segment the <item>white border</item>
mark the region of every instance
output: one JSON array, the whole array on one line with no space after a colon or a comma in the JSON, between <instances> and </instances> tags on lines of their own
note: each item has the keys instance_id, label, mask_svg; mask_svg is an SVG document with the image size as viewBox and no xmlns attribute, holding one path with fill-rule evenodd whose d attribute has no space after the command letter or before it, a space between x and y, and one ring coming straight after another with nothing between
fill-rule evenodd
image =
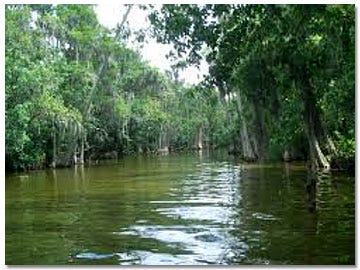
<instances>
[{"instance_id":1,"label":"white border","mask_svg":"<svg viewBox=\"0 0 360 270\"><path fill-rule=\"evenodd\" d=\"M0 180L2 182L1 203L0 213L3 218L3 222L1 222L1 249L0 256L2 259L2 268L16 268L5 266L5 4L55 4L95 4L104 3L104 1L94 0L61 1L55 0L50 1L36 0L32 0L14 1L6 0L0 4L0 54L0 85L2 86L0 94L0 114L3 116L0 122L1 156L1 164L3 164ZM294 0L288 1L281 1L277 0L272 2L264 1L241 1L241 3L250 3L255 4L259 3L304 4L330 4L329 1L319 0L321 1L298 1ZM94 269L118 269L119 266L61 266L52 268L61 269L91 268ZM354 1L344 1L339 0L330 2L333 4L356 4L356 36L357 36L359 27L358 16L358 9L359 5ZM226 4L235 3L231 1L212 1L181 1L182 4L193 3L209 3L213 4L217 3ZM161 1L156 2L152 1L143 1L133 0L131 4L141 4L160 3L175 4L180 1ZM359 111L357 107L359 99L358 89L358 73L356 73L356 123L359 118ZM319 268L354 269L354 267L342 266L309 266L312 268ZM169 267L160 267L138 266L130 267L122 266L122 268L151 269L166 269ZM230 268L253 269L261 269L262 266L242 266L226 266ZM359 71L358 44L356 41L356 70ZM50 268L49 266L39 266L27 267L19 266L15 269L42 268ZM359 135L358 125L356 125L356 153L359 149L358 135ZM358 256L359 252L358 245L358 235L356 232L356 265L358 262ZM171 266L172 269L199 269L199 267L191 267ZM301 269L307 269L310 267L285 266L280 269L290 269L294 268ZM356 155L356 165L359 161L359 157ZM356 194L358 194L358 186L356 183ZM356 230L358 226L358 219L356 218ZM118 1L124 3L130 3L130 1ZM356 175L358 175L358 166L356 166ZM276 266L266 266L273 268L281 268ZM357 206L356 208L356 217L358 216ZM221 268L224 266L217 266L214 268Z\"/></svg>"},{"instance_id":2,"label":"white border","mask_svg":"<svg viewBox=\"0 0 360 270\"><path fill-rule=\"evenodd\" d=\"M3 217L3 222L1 222L1 237L2 241L0 245L1 249L0 257L5 258L5 5L0 4L0 31L1 35L0 42L0 83L1 87L0 96L0 115L2 116L0 122L0 134L1 146L0 150L1 156L1 164L3 164L1 171L0 182L1 180L1 203L0 205L1 217ZM5 265L5 259L3 259L4 263Z\"/></svg>"}]
</instances>

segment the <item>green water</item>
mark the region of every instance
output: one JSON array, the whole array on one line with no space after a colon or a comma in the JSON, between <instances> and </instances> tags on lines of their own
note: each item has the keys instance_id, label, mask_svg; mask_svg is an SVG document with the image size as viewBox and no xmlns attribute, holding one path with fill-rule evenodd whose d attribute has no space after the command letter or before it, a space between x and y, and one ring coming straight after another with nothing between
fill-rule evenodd
<instances>
[{"instance_id":1,"label":"green water","mask_svg":"<svg viewBox=\"0 0 360 270\"><path fill-rule=\"evenodd\" d=\"M6 264L119 264L126 265L139 264L152 265L243 264L355 264L355 178L342 174L326 175L319 180L317 191L317 209L314 214L307 210L306 172L302 164L245 165L228 157L210 157L205 155L174 155L158 157L131 157L116 162L93 166L6 175Z\"/></svg>"}]
</instances>

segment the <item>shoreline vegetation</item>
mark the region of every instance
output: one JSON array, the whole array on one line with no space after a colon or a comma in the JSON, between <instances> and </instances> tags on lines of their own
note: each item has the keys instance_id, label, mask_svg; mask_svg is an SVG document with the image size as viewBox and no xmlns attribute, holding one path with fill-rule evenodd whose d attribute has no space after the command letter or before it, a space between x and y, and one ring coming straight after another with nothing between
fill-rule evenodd
<instances>
[{"instance_id":1,"label":"shoreline vegetation","mask_svg":"<svg viewBox=\"0 0 360 270\"><path fill-rule=\"evenodd\" d=\"M235 158L240 162L244 164L257 164L262 165L271 162L289 164L301 162L304 162L304 166L310 162L304 158L290 159L292 158L286 159L288 160L283 159L271 160L270 159L264 160L251 160L241 157L238 153L234 153L225 149L212 149L206 148L201 150L197 149L189 149L175 150L169 151L163 150L151 152L139 153L129 153L125 155L119 155L115 152L106 153L102 156L97 159L84 161L84 163L74 163L63 165L62 163L55 168L50 165L44 165L36 167L25 168L20 170L10 170L6 172L10 173L32 171L44 170L49 169L53 169L68 168L78 166L89 166L101 164L105 162L111 161L116 162L127 157L140 157L138 156L147 157L151 157L171 155L177 155L190 154L190 155L202 153L203 151L210 155L215 153L219 151L223 154L225 154L230 157L231 156ZM344 158L340 158L333 161L329 171L334 172L345 172L353 174L355 173L355 161L351 158L346 159Z\"/></svg>"},{"instance_id":2,"label":"shoreline vegetation","mask_svg":"<svg viewBox=\"0 0 360 270\"><path fill-rule=\"evenodd\" d=\"M204 149L223 149L247 162L306 160L311 171L326 170L355 171L355 5L163 5L160 10L150 6L124 5L123 16L115 29L107 29L98 22L93 5L6 5L5 62L5 131L5 167L7 172L45 168L64 167L134 154L158 153L163 154L181 151L198 151ZM172 69L165 72L149 65L138 52L128 48L125 41L135 34L139 43L152 35L158 42L174 45L169 56L173 61ZM179 71L189 65L198 65L201 59L206 59L210 66L208 75L198 85L189 85L179 79ZM147 32L132 33L126 22L130 13L136 8L147 9L151 26Z\"/></svg>"}]
</instances>

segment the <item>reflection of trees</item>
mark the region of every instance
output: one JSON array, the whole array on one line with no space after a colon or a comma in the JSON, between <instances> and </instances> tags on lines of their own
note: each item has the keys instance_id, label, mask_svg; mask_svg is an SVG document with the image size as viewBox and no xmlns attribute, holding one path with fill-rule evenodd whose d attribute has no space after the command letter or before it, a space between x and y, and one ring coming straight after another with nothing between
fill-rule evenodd
<instances>
[{"instance_id":1,"label":"reflection of trees","mask_svg":"<svg viewBox=\"0 0 360 270\"><path fill-rule=\"evenodd\" d=\"M133 159L129 158L125 160L126 166L103 166L95 168L90 168L87 172L86 179L92 179L85 196L86 200L77 203L79 220L70 227L69 232L71 239L75 239L74 246L74 253L84 252L84 247L94 252L103 253L121 252L138 249L145 249L151 247L158 248L155 241L137 239L126 236L115 234L123 229L133 225L140 221L145 222L145 224L162 224L166 225L166 220L161 219L160 214L154 211L155 205L148 203L152 201L169 200L169 192L173 187L178 185L177 178L181 179L184 174L184 170L188 170L188 168L183 169L180 161L165 157L137 157Z\"/></svg>"},{"instance_id":2,"label":"reflection of trees","mask_svg":"<svg viewBox=\"0 0 360 270\"><path fill-rule=\"evenodd\" d=\"M6 261L10 264L63 264L67 262L68 256L68 251L71 245L69 240L66 235L67 231L66 227L72 222L71 215L68 211L65 201L60 201L61 197L61 193L59 187L62 177L63 171L47 170L46 171L34 172L30 172L25 182L20 180L20 184L10 190L9 193L21 194L21 196L12 196L7 198L6 211L8 213L6 219ZM17 179L10 179L9 182L17 183Z\"/></svg>"},{"instance_id":3,"label":"reflection of trees","mask_svg":"<svg viewBox=\"0 0 360 270\"><path fill-rule=\"evenodd\" d=\"M302 257L306 253L304 245L304 227L309 227L311 223L305 224L309 220L304 220L304 216L308 212L304 206L304 194L303 179L305 171L293 166L290 163L283 166L261 166L253 165L245 166L241 173L241 182L240 197L242 198L239 208L242 214L240 216L241 223L239 229L236 233L238 238L243 240L249 247L245 257L241 259L243 263L294 263L294 260L303 264L303 259L297 257L300 253ZM309 245L314 244L311 240Z\"/></svg>"},{"instance_id":4,"label":"reflection of trees","mask_svg":"<svg viewBox=\"0 0 360 270\"><path fill-rule=\"evenodd\" d=\"M19 197L14 197L8 200L7 211L11 214L11 218L6 220L6 225L8 229L6 234L9 241L7 246L8 254L13 254L17 261L12 263L63 264L67 262L71 248L78 237L74 236L79 229L79 221L84 217L85 211L85 206L89 206L86 195L89 187L90 180L87 176L85 166L76 166L71 169L48 170L29 173L26 183L23 180L17 188L17 192L23 194ZM18 255L21 250L22 256ZM13 223L20 224L14 226Z\"/></svg>"},{"instance_id":5,"label":"reflection of trees","mask_svg":"<svg viewBox=\"0 0 360 270\"><path fill-rule=\"evenodd\" d=\"M329 260L329 263L345 264L355 264L355 193L354 189L355 185L353 176L349 177L344 174L323 172L318 175L317 194L317 211L319 221L317 227L317 235L323 240L318 244L322 248L329 248L332 253L332 260Z\"/></svg>"},{"instance_id":6,"label":"reflection of trees","mask_svg":"<svg viewBox=\"0 0 360 270\"><path fill-rule=\"evenodd\" d=\"M118 232L141 221L143 226L151 228L160 225L170 229L179 224L191 227L197 224L214 230L209 236L219 237L222 246L216 255L221 263L291 263L349 263L354 262L355 243L354 238L354 188L344 176L324 175L319 176L316 193L316 211L312 213L308 211L305 202L304 180L307 176L305 170L292 165L281 167L258 167L251 165L240 167L225 162L207 163L207 158L205 154L200 162L200 157L148 160L144 168L141 164L128 162L125 167L114 167L104 166L93 168L81 166L72 169L50 170L39 173L30 173L28 179L16 179L7 185L6 198L6 262L13 262L15 257L18 263L28 263L35 259L37 263L66 263L69 258L87 249L99 253L123 252L127 250L159 248L161 241L131 236L116 236L111 232ZM213 220L175 219L165 214L180 207L188 209L184 214L195 214L195 219L201 215L213 218ZM171 205L155 205L149 201L180 201ZM196 239L207 246L218 242L207 239L205 234L204 238ZM207 204L209 212L204 214L194 211ZM170 252L164 243L159 252ZM167 212L154 211L158 208L169 208ZM181 204L184 199L195 203Z\"/></svg>"},{"instance_id":7,"label":"reflection of trees","mask_svg":"<svg viewBox=\"0 0 360 270\"><path fill-rule=\"evenodd\" d=\"M344 190L332 175L325 173L319 174L317 183L315 176L308 175L304 168L292 164L283 168L269 167L258 168L253 165L244 167L240 174L241 184L239 197L241 198L238 207L238 228L231 233L240 241L245 242L249 247L245 257L238 256L238 263L263 263L267 260L271 263L304 264L335 264L342 259L346 264L354 260L354 220L350 217L354 217L354 206L353 187L347 183L342 186ZM306 192L304 188L304 179L306 179L305 184L310 193ZM314 207L314 211L310 212L307 206Z\"/></svg>"},{"instance_id":8,"label":"reflection of trees","mask_svg":"<svg viewBox=\"0 0 360 270\"><path fill-rule=\"evenodd\" d=\"M239 176L240 180L239 182L238 195L237 195L240 199L236 207L237 211L236 229L232 233L243 248L233 249L237 251L234 259L235 263L260 263L262 262L253 260L253 258L263 258L261 247L267 246L267 239L260 235L265 232L263 224L253 217L254 214L272 214L270 209L267 208L272 205L272 199L279 195L272 189L268 187L269 182L267 181L266 177L269 173L267 168L250 165L242 165ZM272 183L275 187L278 183Z\"/></svg>"},{"instance_id":9,"label":"reflection of trees","mask_svg":"<svg viewBox=\"0 0 360 270\"><path fill-rule=\"evenodd\" d=\"M306 186L306 190L308 195L308 199L307 201L308 205L308 209L310 212L314 212L316 209L316 190L317 178L316 171L312 170L313 169L308 169L307 181Z\"/></svg>"}]
</instances>

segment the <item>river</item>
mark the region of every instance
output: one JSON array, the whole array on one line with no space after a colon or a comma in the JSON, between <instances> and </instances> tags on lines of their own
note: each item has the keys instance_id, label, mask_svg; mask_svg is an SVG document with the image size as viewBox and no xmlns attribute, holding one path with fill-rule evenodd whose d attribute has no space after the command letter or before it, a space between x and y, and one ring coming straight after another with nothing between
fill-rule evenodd
<instances>
[{"instance_id":1,"label":"river","mask_svg":"<svg viewBox=\"0 0 360 270\"><path fill-rule=\"evenodd\" d=\"M116 162L106 162L98 165L52 170L37 171L6 175L6 234L5 244L6 264L22 265L37 264L55 265L70 264L171 265L244 264L355 264L355 177L344 174L334 173L323 175L318 182L316 199L317 207L315 213L307 210L306 173L304 163L244 164L230 157L219 155L174 154L169 156L127 157Z\"/></svg>"}]
</instances>

